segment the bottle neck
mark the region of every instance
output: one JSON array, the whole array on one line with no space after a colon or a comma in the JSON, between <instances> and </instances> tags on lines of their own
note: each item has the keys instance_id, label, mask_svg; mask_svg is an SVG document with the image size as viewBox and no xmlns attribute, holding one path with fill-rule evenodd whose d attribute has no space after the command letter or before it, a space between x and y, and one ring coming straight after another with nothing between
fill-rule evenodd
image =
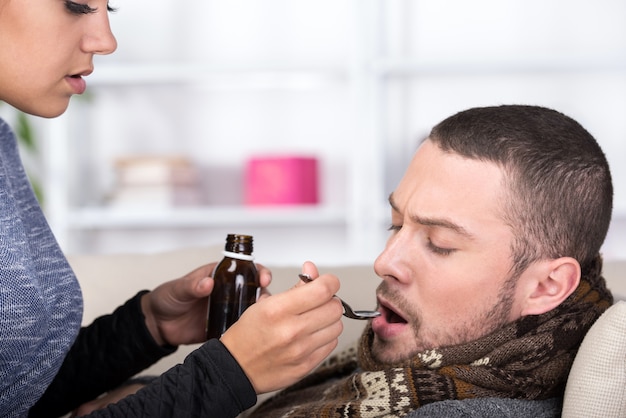
<instances>
[{"instance_id":1,"label":"bottle neck","mask_svg":"<svg viewBox=\"0 0 626 418\"><path fill-rule=\"evenodd\" d=\"M254 256L245 254L227 251L223 250L222 253L224 256L237 259L249 261L253 261L254 260Z\"/></svg>"}]
</instances>

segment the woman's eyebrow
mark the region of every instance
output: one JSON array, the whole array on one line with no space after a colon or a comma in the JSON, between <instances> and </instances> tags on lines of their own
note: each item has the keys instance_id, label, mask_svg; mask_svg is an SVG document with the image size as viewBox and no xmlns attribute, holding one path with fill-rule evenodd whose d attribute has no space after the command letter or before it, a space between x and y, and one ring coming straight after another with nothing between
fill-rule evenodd
<instances>
[{"instance_id":1,"label":"woman's eyebrow","mask_svg":"<svg viewBox=\"0 0 626 418\"><path fill-rule=\"evenodd\" d=\"M393 192L391 192L388 198L388 201L393 211L394 210L396 212L400 212L397 206L394 201L393 194Z\"/></svg>"}]
</instances>

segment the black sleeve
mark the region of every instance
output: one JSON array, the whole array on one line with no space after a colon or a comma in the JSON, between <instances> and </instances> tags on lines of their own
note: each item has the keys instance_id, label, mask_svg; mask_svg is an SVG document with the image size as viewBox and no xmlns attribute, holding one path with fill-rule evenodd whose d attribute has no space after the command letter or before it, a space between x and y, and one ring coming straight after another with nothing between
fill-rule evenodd
<instances>
[{"instance_id":1,"label":"black sleeve","mask_svg":"<svg viewBox=\"0 0 626 418\"><path fill-rule=\"evenodd\" d=\"M235 417L256 403L256 394L250 382L237 362L219 340L212 339L187 356L183 364L177 365L137 392L104 409L93 412L89 417L94 418L108 418L115 417L136 418L141 417L160 418L183 417L217 417L224 418Z\"/></svg>"},{"instance_id":2,"label":"black sleeve","mask_svg":"<svg viewBox=\"0 0 626 418\"><path fill-rule=\"evenodd\" d=\"M97 319L89 326L81 329L77 338L55 378L42 397L29 412L29 417L51 417L60 416L107 391L118 386L129 378L148 367L163 357L175 351L176 347L159 347L150 334L145 324L145 318L141 310L140 298L147 291L142 291L117 309L110 315L103 316Z\"/></svg>"}]
</instances>

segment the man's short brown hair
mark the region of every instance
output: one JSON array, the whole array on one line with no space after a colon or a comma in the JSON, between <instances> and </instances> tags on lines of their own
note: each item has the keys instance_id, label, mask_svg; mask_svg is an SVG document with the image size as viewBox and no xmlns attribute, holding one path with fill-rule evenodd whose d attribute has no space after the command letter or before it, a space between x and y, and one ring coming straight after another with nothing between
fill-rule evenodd
<instances>
[{"instance_id":1,"label":"man's short brown hair","mask_svg":"<svg viewBox=\"0 0 626 418\"><path fill-rule=\"evenodd\" d=\"M452 152L468 158L492 162L503 168L505 174L503 216L512 229L516 238L513 244L514 273L520 274L534 261L547 258L572 257L579 260L583 273L598 253L607 233L612 213L613 189L608 162L596 140L575 120L555 110L536 106L507 105L494 107L473 108L456 114L444 120L432 129L429 139L446 152Z\"/></svg>"}]
</instances>

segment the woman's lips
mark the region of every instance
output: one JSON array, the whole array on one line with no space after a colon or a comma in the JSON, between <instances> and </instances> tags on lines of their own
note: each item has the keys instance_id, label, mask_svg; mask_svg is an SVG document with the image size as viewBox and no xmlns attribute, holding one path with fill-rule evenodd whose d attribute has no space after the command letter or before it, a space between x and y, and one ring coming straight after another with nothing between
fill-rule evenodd
<instances>
[{"instance_id":1,"label":"woman's lips","mask_svg":"<svg viewBox=\"0 0 626 418\"><path fill-rule=\"evenodd\" d=\"M66 76L65 78L68 83L72 89L73 93L76 94L83 94L86 89L86 83L84 79L79 75L75 75L71 76Z\"/></svg>"}]
</instances>

